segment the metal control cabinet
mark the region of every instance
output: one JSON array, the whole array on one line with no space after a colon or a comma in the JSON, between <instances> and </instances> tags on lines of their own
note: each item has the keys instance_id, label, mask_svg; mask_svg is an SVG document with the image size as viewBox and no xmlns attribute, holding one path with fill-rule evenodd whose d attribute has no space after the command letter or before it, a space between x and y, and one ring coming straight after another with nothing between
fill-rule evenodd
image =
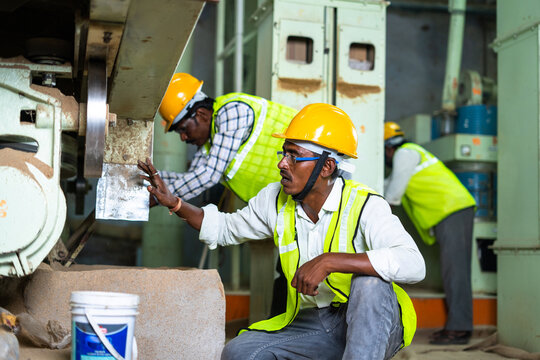
<instances>
[{"instance_id":1,"label":"metal control cabinet","mask_svg":"<svg viewBox=\"0 0 540 360\"><path fill-rule=\"evenodd\" d=\"M385 65L386 1L334 1L276 0L262 2L252 18L258 26L257 82L256 94L299 109L310 103L327 103L337 105L351 116L358 133L358 159L352 162L357 166L352 178L382 192L384 164L383 143Z\"/></svg>"},{"instance_id":2,"label":"metal control cabinet","mask_svg":"<svg viewBox=\"0 0 540 360\"><path fill-rule=\"evenodd\" d=\"M508 0L498 0L497 5L497 37L492 45L498 57L499 119L498 124L499 140L498 168L499 188L498 213L498 236L495 244L498 260L498 339L503 344L521 348L531 352L540 352L540 312L538 308L540 293L540 282L537 277L540 270L540 112L540 100L538 95L540 90L540 2L533 0L522 0L517 7L516 2Z\"/></svg>"}]
</instances>

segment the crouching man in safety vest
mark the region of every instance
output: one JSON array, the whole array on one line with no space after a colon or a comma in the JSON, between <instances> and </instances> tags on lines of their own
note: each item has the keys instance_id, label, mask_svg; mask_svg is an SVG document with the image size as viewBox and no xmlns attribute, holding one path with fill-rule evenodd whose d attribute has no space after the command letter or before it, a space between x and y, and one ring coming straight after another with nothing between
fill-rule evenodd
<instances>
[{"instance_id":1,"label":"crouching man in safety vest","mask_svg":"<svg viewBox=\"0 0 540 360\"><path fill-rule=\"evenodd\" d=\"M277 138L286 139L278 156L281 182L269 184L250 200L248 206L232 214L218 212L214 204L198 209L170 193L150 161L139 162L139 168L147 174L144 178L152 184L147 188L158 200L200 232L200 239L214 249L218 245L235 245L248 240L255 241L273 236L288 285L286 311L278 316L252 324L226 345L221 359L281 359L285 358L334 359L389 359L402 347L410 344L416 328L416 316L410 298L393 282L410 283L422 280L426 274L424 260L417 247L383 198L366 186L339 176L343 168L350 169L347 158L356 158L357 134L350 117L337 107L326 104L310 104L296 115L284 133L272 134Z\"/></svg>"},{"instance_id":2,"label":"crouching man in safety vest","mask_svg":"<svg viewBox=\"0 0 540 360\"><path fill-rule=\"evenodd\" d=\"M165 132L177 132L181 140L199 147L187 172L181 173L161 171L160 176L168 186L171 192L185 200L189 200L220 182L230 189L241 199L246 202L268 184L280 180L279 172L275 165L274 153L281 149L281 141L270 135L287 127L298 111L290 107L255 96L242 93L229 93L213 99L207 96L202 90L203 82L187 73L178 73L173 76L160 106L159 111L164 120Z\"/></svg>"}]
</instances>

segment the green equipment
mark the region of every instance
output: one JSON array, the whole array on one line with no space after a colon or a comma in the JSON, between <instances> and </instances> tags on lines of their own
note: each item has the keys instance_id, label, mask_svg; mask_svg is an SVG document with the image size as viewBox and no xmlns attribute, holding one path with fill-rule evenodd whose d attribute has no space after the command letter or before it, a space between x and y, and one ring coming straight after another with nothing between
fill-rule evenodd
<instances>
[{"instance_id":1,"label":"green equipment","mask_svg":"<svg viewBox=\"0 0 540 360\"><path fill-rule=\"evenodd\" d=\"M59 241L66 219L66 199L63 191L70 188L76 194L78 211L88 187L86 179L97 178L96 219L147 220L149 197L136 169L137 160L152 156L154 116L204 5L202 1L179 0L160 7L150 0L100 0L78 1L30 0L0 5L0 21L4 22L5 40L0 51L0 99L2 119L0 123L0 276L22 277L31 274Z\"/></svg>"}]
</instances>

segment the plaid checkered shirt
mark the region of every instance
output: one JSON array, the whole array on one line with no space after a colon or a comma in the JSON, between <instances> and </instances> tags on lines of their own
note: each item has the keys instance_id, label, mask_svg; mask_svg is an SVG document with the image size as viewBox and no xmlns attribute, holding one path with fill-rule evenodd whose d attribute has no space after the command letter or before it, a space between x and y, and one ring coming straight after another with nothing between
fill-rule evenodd
<instances>
[{"instance_id":1,"label":"plaid checkered shirt","mask_svg":"<svg viewBox=\"0 0 540 360\"><path fill-rule=\"evenodd\" d=\"M184 200L192 199L219 182L228 165L236 155L239 148L249 138L254 122L254 111L250 106L242 102L228 102L219 109L214 119L216 132L211 140L211 146L207 155L204 146L199 148L195 154L188 171L183 173L160 171L160 175L167 185L170 191Z\"/></svg>"}]
</instances>

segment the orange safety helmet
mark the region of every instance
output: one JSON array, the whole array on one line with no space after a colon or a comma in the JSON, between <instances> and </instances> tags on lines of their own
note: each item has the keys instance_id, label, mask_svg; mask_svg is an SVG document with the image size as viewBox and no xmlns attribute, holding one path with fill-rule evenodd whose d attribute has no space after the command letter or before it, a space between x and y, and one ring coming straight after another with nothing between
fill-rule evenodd
<instances>
[{"instance_id":1,"label":"orange safety helmet","mask_svg":"<svg viewBox=\"0 0 540 360\"><path fill-rule=\"evenodd\" d=\"M203 81L199 80L191 75L186 73L177 73L173 75L159 108L160 113L165 122L165 133L169 130L175 119L186 106L193 98L196 93L200 90L203 84Z\"/></svg>"},{"instance_id":2,"label":"orange safety helmet","mask_svg":"<svg viewBox=\"0 0 540 360\"><path fill-rule=\"evenodd\" d=\"M308 141L337 151L353 158L357 158L357 132L351 119L344 111L337 107L329 104L321 103L315 103L306 106L294 117L284 133L275 133L271 135L274 137L293 140Z\"/></svg>"},{"instance_id":3,"label":"orange safety helmet","mask_svg":"<svg viewBox=\"0 0 540 360\"><path fill-rule=\"evenodd\" d=\"M404 136L404 132L403 132L398 124L394 122L385 122L384 127L384 141L385 141L396 136Z\"/></svg>"}]
</instances>

